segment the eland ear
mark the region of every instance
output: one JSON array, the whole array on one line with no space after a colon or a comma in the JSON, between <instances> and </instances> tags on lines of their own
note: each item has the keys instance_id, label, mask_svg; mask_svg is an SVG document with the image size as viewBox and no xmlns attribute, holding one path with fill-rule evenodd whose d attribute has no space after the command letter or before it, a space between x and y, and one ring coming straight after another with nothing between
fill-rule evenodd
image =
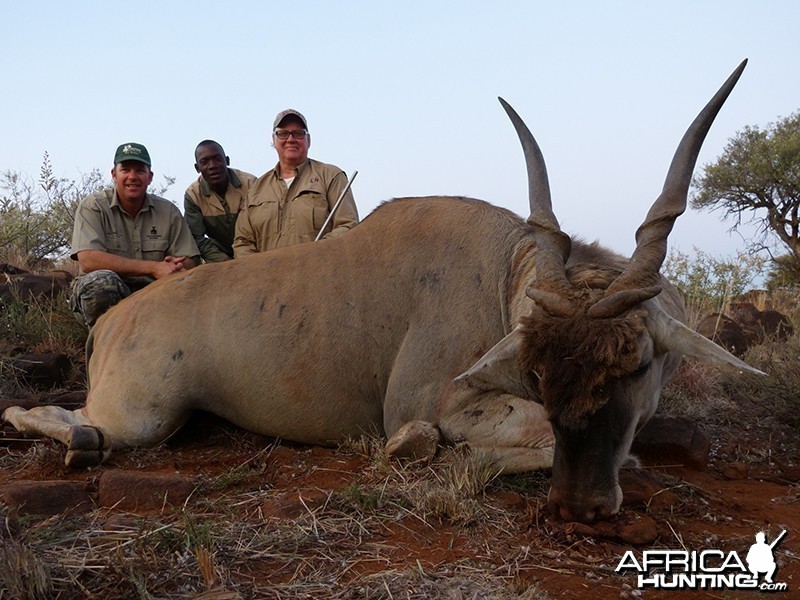
<instances>
[{"instance_id":1,"label":"eland ear","mask_svg":"<svg viewBox=\"0 0 800 600\"><path fill-rule=\"evenodd\" d=\"M473 365L466 371L454 379L454 381L461 381L473 377L482 371L493 368L498 362L516 357L520 349L523 337L521 330L522 326L518 324L515 329L508 334L490 349Z\"/></svg>"},{"instance_id":2,"label":"eland ear","mask_svg":"<svg viewBox=\"0 0 800 600\"><path fill-rule=\"evenodd\" d=\"M729 365L741 370L761 375L767 374L749 365L723 348L707 338L689 328L663 311L659 310L651 313L648 318L648 328L656 343L665 348L702 361Z\"/></svg>"},{"instance_id":3,"label":"eland ear","mask_svg":"<svg viewBox=\"0 0 800 600\"><path fill-rule=\"evenodd\" d=\"M516 358L522 345L523 337L520 324L513 331L508 334L483 355L472 367L454 379L455 382L464 382L472 388L500 391L521 398L534 400L538 397L535 390L530 388L523 378L521 379L516 371ZM514 360L513 367L509 368L509 360Z\"/></svg>"}]
</instances>

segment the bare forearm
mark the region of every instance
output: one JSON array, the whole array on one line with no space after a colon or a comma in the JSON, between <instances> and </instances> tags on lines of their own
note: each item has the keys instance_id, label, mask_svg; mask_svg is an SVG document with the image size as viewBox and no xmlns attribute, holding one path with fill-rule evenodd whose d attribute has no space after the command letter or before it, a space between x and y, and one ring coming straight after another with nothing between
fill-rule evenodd
<instances>
[{"instance_id":1,"label":"bare forearm","mask_svg":"<svg viewBox=\"0 0 800 600\"><path fill-rule=\"evenodd\" d=\"M81 269L86 273L104 269L112 270L121 276L141 276L152 275L153 262L122 257L107 252L94 250L86 250L78 253L78 259Z\"/></svg>"},{"instance_id":2,"label":"bare forearm","mask_svg":"<svg viewBox=\"0 0 800 600\"><path fill-rule=\"evenodd\" d=\"M183 258L177 261L175 259L160 261L148 261L123 257L102 251L94 250L85 250L78 253L77 257L82 271L87 273L102 269L107 269L113 271L122 277L149 276L158 279L173 272L194 267L196 262L191 258Z\"/></svg>"}]
</instances>

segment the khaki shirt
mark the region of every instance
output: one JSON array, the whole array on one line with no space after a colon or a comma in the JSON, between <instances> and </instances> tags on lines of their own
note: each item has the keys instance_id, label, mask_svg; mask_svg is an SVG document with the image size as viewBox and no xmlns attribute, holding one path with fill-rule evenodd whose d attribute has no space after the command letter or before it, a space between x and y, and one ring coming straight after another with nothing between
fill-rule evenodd
<instances>
[{"instance_id":1,"label":"khaki shirt","mask_svg":"<svg viewBox=\"0 0 800 600\"><path fill-rule=\"evenodd\" d=\"M121 208L114 188L99 191L82 199L76 211L70 258L76 261L78 252L85 250L99 250L126 258L153 261L161 261L167 256L199 258L199 252L191 233L178 208L165 199L147 193L142 209L133 218Z\"/></svg>"},{"instance_id":2,"label":"khaki shirt","mask_svg":"<svg viewBox=\"0 0 800 600\"><path fill-rule=\"evenodd\" d=\"M201 176L187 188L184 198L184 214L195 241L205 262L220 262L233 258L233 243L237 218L240 211L244 206L248 190L257 177L249 173L229 168L229 183L224 198L220 197Z\"/></svg>"},{"instance_id":3,"label":"khaki shirt","mask_svg":"<svg viewBox=\"0 0 800 600\"><path fill-rule=\"evenodd\" d=\"M287 246L314 241L347 182L346 174L336 166L309 159L299 167L295 179L288 188L278 174L278 166L257 179L251 187L246 200L246 207L239 215L233 247L236 257ZM358 223L358 215L352 191L348 190L335 214L324 238L335 237L346 232Z\"/></svg>"}]
</instances>

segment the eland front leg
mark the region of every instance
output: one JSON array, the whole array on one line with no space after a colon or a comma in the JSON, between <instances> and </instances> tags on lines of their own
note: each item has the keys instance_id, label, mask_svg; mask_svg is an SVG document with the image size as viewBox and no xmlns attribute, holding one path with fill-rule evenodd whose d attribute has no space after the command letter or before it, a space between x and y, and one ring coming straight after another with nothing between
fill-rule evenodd
<instances>
[{"instance_id":1,"label":"eland front leg","mask_svg":"<svg viewBox=\"0 0 800 600\"><path fill-rule=\"evenodd\" d=\"M74 467L90 466L100 464L111 455L111 438L103 430L90 424L82 409L72 411L56 406L48 405L27 410L20 407L10 407L3 412L2 420L9 423L21 433L29 435L50 437L59 441L67 447L65 462L67 466Z\"/></svg>"},{"instance_id":2,"label":"eland front leg","mask_svg":"<svg viewBox=\"0 0 800 600\"><path fill-rule=\"evenodd\" d=\"M443 420L440 426L443 436L450 441L467 443L471 448L496 464L499 469L506 473L518 473L552 468L555 445L555 439L545 408L537 402L502 393L494 396L482 395L469 402Z\"/></svg>"},{"instance_id":3,"label":"eland front leg","mask_svg":"<svg viewBox=\"0 0 800 600\"><path fill-rule=\"evenodd\" d=\"M439 443L466 443L473 451L495 464L499 470L508 473L535 471L552 468L555 444L555 438L544 407L538 403L508 394L499 394L492 397L482 395L465 404L458 410L443 418L438 426L426 421L410 421L388 439L387 453L403 457L424 458L432 457Z\"/></svg>"}]
</instances>

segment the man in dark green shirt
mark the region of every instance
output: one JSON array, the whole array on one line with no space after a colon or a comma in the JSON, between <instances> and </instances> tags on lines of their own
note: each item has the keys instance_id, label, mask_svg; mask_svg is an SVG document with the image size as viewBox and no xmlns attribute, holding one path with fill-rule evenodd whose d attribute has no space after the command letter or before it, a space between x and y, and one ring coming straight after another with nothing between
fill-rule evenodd
<instances>
[{"instance_id":1,"label":"man in dark green shirt","mask_svg":"<svg viewBox=\"0 0 800 600\"><path fill-rule=\"evenodd\" d=\"M220 262L233 258L233 243L236 221L250 187L256 178L251 174L229 167L230 161L220 144L212 140L205 140L199 143L195 151L195 169L201 176L187 188L184 198L184 215L205 262Z\"/></svg>"}]
</instances>

